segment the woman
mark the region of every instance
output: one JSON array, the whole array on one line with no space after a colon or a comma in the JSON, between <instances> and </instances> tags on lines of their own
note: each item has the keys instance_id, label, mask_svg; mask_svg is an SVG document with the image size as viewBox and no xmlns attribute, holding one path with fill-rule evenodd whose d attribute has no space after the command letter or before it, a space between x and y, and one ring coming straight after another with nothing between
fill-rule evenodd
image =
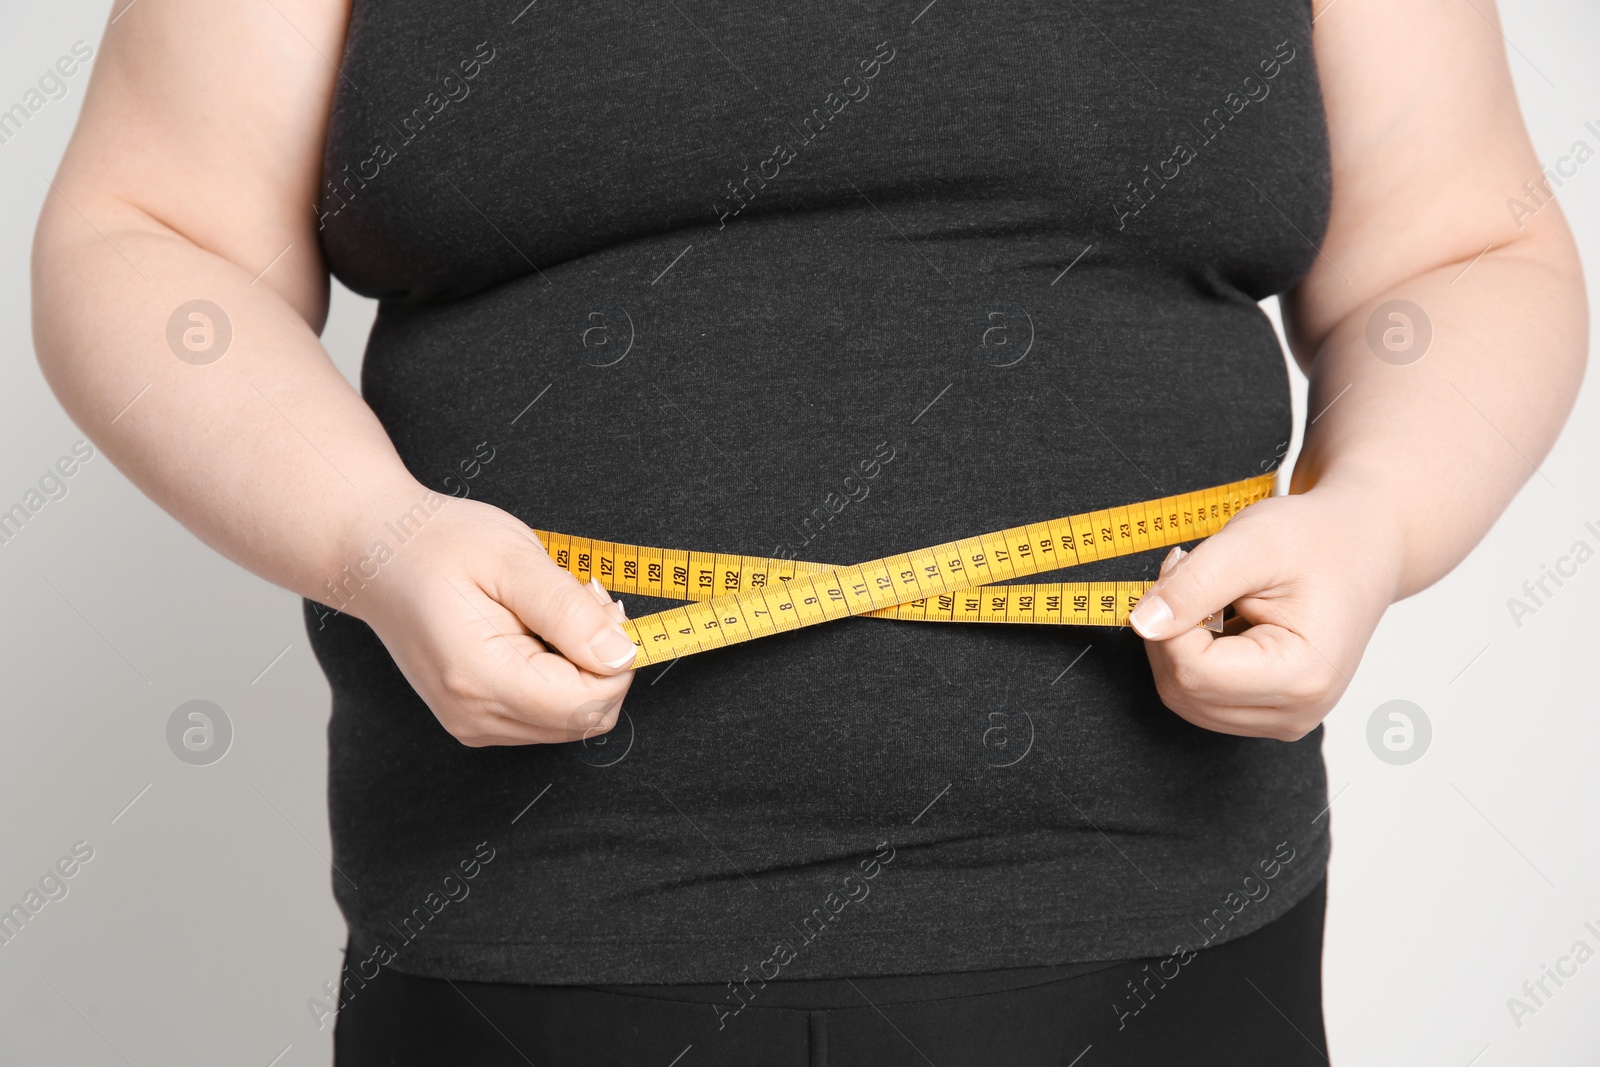
<instances>
[{"instance_id":1,"label":"woman","mask_svg":"<svg viewBox=\"0 0 1600 1067\"><path fill-rule=\"evenodd\" d=\"M338 1063L789 1063L1313 1063L1325 1059L1319 971L1329 821L1318 724L1340 698L1385 607L1445 575L1479 539L1551 445L1581 378L1587 329L1579 265L1558 207L1508 215L1504 202L1540 178L1487 5L1237 0L1212 8L1093 1L736 10L684 0L591 9L517 3L144 0L115 12L79 126L38 227L35 282L38 349L50 382L81 426L146 492L224 554L307 598L307 628L329 681L334 891L351 927L346 971L309 1012L335 1029ZM1230 483L1276 469L1292 430L1282 354L1257 301L1281 292L1312 415L1288 494L1256 502L1188 553L1088 564L1062 578L1159 578L1130 631L844 619L674 661L637 679L623 620L671 605L578 582L532 531L844 565L1012 526ZM330 274L381 302L357 396L319 346ZM1196 624L1230 602L1248 628L1219 637Z\"/></svg>"}]
</instances>

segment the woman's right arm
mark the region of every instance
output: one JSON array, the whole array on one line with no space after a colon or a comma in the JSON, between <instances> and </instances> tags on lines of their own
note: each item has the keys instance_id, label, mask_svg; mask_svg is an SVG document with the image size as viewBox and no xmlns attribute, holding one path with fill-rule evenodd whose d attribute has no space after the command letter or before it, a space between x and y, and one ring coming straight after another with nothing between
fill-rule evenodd
<instances>
[{"instance_id":1,"label":"woman's right arm","mask_svg":"<svg viewBox=\"0 0 1600 1067\"><path fill-rule=\"evenodd\" d=\"M218 4L211 0L142 0L123 5L108 27L77 128L47 197L35 236L33 272L34 344L48 382L78 425L144 492L206 542L261 577L368 622L449 732L471 745L565 741L611 727L630 680L633 647L616 623L621 609L556 567L523 523L495 507L432 493L409 474L374 414L328 358L317 336L326 317L329 282L316 235L322 146L349 14L344 0L276 0L268 4ZM384 524L419 507L428 516L420 531L359 587L347 577L385 539ZM222 310L190 319L178 309L196 299Z\"/></svg>"}]
</instances>

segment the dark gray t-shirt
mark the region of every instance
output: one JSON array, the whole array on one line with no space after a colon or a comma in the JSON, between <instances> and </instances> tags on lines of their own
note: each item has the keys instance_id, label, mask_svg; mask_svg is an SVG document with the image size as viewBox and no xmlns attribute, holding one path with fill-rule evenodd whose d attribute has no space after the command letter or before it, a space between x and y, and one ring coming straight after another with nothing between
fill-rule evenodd
<instances>
[{"instance_id":1,"label":"dark gray t-shirt","mask_svg":"<svg viewBox=\"0 0 1600 1067\"><path fill-rule=\"evenodd\" d=\"M849 563L1009 526L1219 484L1274 468L1292 431L1286 362L1257 301L1293 286L1311 264L1328 216L1329 161L1306 2L1262 0L1192 5L1124 1L733 5L694 0L596 5L356 0L326 149L320 237L335 275L382 302L363 365L363 391L415 476L435 489L497 504L535 527L626 542ZM329 734L334 886L358 952L418 975L547 983L691 982L934 973L1165 955L1259 927L1305 896L1323 875L1329 845L1320 731L1293 745L1201 731L1162 706L1139 638L1128 630L844 620L640 671L620 725L603 743L467 749L446 734L363 623L307 604L308 628L334 694ZM1076 568L1055 578L1151 578L1158 553ZM627 596L634 617L671 604Z\"/></svg>"}]
</instances>

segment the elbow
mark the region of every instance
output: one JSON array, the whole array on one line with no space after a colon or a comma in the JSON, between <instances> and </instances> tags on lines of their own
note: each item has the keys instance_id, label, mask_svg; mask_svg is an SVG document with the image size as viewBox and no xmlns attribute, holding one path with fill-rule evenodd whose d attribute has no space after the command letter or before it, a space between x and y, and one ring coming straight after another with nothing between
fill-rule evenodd
<instances>
[{"instance_id":1,"label":"elbow","mask_svg":"<svg viewBox=\"0 0 1600 1067\"><path fill-rule=\"evenodd\" d=\"M1537 233L1515 244L1508 254L1518 256L1540 282L1528 287L1528 299L1523 311L1526 316L1545 323L1552 329L1547 358L1554 366L1551 371L1558 376L1557 387L1570 412L1587 371L1591 327L1584 271L1575 238L1557 207Z\"/></svg>"},{"instance_id":2,"label":"elbow","mask_svg":"<svg viewBox=\"0 0 1600 1067\"><path fill-rule=\"evenodd\" d=\"M1539 377L1552 381L1566 396L1574 398L1586 372L1590 325L1584 273L1574 236L1555 205L1521 231L1486 233L1472 242L1483 250L1468 254L1458 247L1438 256L1417 256L1415 262L1388 272L1388 278L1355 295L1328 285L1303 288L1283 301L1283 320L1289 351L1307 377L1328 345L1361 347L1372 313L1389 299L1413 300L1439 326L1440 315L1463 326L1481 325L1524 368L1537 364Z\"/></svg>"},{"instance_id":3,"label":"elbow","mask_svg":"<svg viewBox=\"0 0 1600 1067\"><path fill-rule=\"evenodd\" d=\"M58 192L52 191L46 198L35 227L30 254L30 308L32 335L35 358L50 385L60 395L57 378L63 371L64 346L60 343L61 317L66 309L59 294L71 288L66 276L72 258L70 251L71 239L62 216Z\"/></svg>"}]
</instances>

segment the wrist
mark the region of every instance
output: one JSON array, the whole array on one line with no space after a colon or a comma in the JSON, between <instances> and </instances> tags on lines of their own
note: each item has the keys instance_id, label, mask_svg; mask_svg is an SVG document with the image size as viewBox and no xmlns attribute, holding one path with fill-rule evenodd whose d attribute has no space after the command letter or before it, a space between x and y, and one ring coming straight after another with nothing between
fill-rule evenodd
<instances>
[{"instance_id":1,"label":"wrist","mask_svg":"<svg viewBox=\"0 0 1600 1067\"><path fill-rule=\"evenodd\" d=\"M1326 532L1348 551L1352 580L1364 587L1383 609L1402 598L1408 558L1408 537L1404 511L1405 487L1384 471L1357 472L1345 470L1324 475L1301 492L1323 505L1324 520L1331 528Z\"/></svg>"},{"instance_id":2,"label":"wrist","mask_svg":"<svg viewBox=\"0 0 1600 1067\"><path fill-rule=\"evenodd\" d=\"M447 498L407 476L381 488L367 493L341 516L308 595L332 611L351 615L364 621L377 599L375 591L409 544L444 510Z\"/></svg>"}]
</instances>

